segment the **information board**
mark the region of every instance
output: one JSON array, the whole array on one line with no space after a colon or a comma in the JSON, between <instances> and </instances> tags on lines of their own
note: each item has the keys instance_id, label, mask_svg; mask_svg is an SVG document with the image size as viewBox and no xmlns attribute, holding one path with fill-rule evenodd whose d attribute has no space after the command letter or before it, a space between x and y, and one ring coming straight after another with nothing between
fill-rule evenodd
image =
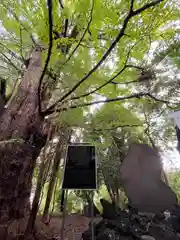
<instances>
[{"instance_id":1,"label":"information board","mask_svg":"<svg viewBox=\"0 0 180 240\"><path fill-rule=\"evenodd\" d=\"M95 152L95 146L89 145L79 145L75 144L77 145L69 145L68 147L66 161L65 160L64 175L63 180L62 189L75 189L93 190L97 189L97 168Z\"/></svg>"}]
</instances>

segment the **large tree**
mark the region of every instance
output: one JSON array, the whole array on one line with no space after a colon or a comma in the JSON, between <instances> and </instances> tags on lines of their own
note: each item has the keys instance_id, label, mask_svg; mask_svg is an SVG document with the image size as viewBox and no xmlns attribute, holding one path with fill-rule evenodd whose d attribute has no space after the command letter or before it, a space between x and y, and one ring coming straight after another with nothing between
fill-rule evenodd
<instances>
[{"instance_id":1,"label":"large tree","mask_svg":"<svg viewBox=\"0 0 180 240\"><path fill-rule=\"evenodd\" d=\"M7 0L0 3L0 17L1 21L0 50L1 105L0 110L0 160L1 164L0 183L0 219L5 221L24 217L30 209L29 201L33 170L36 164L36 160L45 144L48 136L50 140L53 133L49 134L49 123L72 126L79 126L83 127L84 117L90 106L94 106L100 103L114 104L112 108L119 111L120 116L117 122L112 119L111 124L134 124L134 118L123 117L136 109L141 114L144 105L150 104L152 107L157 101L160 108L163 104L176 106L176 102L165 99L165 94L161 96L151 88L151 81L155 80L155 69L149 60L153 42L172 44L176 39L178 33L172 23L178 19L178 10L176 4L161 0L151 1L142 0L137 2L133 0L115 1L102 1L98 0L86 1L47 1L41 0L35 1L15 1ZM10 92L10 98L6 98Z\"/></svg>"}]
</instances>

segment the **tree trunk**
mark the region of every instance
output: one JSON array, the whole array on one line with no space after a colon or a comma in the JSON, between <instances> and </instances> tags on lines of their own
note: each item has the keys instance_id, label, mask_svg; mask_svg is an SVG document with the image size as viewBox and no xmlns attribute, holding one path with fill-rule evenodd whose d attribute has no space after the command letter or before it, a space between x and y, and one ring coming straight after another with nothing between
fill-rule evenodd
<instances>
[{"instance_id":1,"label":"tree trunk","mask_svg":"<svg viewBox=\"0 0 180 240\"><path fill-rule=\"evenodd\" d=\"M115 202L115 197L113 193L112 189L108 180L108 176L107 178L108 175L106 174L104 169L102 168L101 170L103 175L104 181L107 189L112 202L116 203Z\"/></svg>"},{"instance_id":2,"label":"tree trunk","mask_svg":"<svg viewBox=\"0 0 180 240\"><path fill-rule=\"evenodd\" d=\"M29 65L19 86L17 93L7 109L5 109L0 119L0 180L0 221L5 220L24 217L29 210L29 199L31 191L32 176L36 161L36 159L45 143L46 136L43 132L43 119L41 119L38 113L38 90L39 80L42 71L41 54L39 50L34 50Z\"/></svg>"},{"instance_id":3,"label":"tree trunk","mask_svg":"<svg viewBox=\"0 0 180 240\"><path fill-rule=\"evenodd\" d=\"M52 197L55 184L59 167L61 159L64 155L65 151L65 147L69 138L70 133L69 129L66 129L60 132L64 134L62 134L60 135L59 140L56 146L54 160L53 158L53 163L51 176L48 190L46 200L45 206L43 214L43 218L42 219L44 223L47 223L48 221L49 209Z\"/></svg>"},{"instance_id":4,"label":"tree trunk","mask_svg":"<svg viewBox=\"0 0 180 240\"><path fill-rule=\"evenodd\" d=\"M37 181L35 194L32 205L30 216L28 220L28 222L25 233L24 238L28 236L32 231L34 227L35 222L38 210L40 197L42 190L44 186L45 182L46 179L44 175L45 175L45 171L48 164L47 160L45 160L46 156L46 145L44 148L44 154L42 154L40 167L38 176L38 180ZM49 130L48 134L47 141L48 142L52 133L52 127L49 126Z\"/></svg>"}]
</instances>

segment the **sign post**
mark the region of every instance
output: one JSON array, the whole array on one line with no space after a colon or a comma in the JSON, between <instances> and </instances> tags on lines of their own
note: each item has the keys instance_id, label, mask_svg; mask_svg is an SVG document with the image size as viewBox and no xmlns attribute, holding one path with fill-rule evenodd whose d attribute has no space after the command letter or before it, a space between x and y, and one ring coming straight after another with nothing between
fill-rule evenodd
<instances>
[{"instance_id":1,"label":"sign post","mask_svg":"<svg viewBox=\"0 0 180 240\"><path fill-rule=\"evenodd\" d=\"M68 146L67 152L64 169L63 179L62 186L61 209L63 213L63 217L65 220L65 209L67 198L67 191L70 190L90 190L91 192L91 217L92 219L91 224L92 236L92 240L94 240L94 224L93 219L94 215L93 206L93 197L94 195L93 190L97 190L97 166L95 150L95 146L88 144L76 143ZM62 240L63 238L63 230L62 228L61 235ZM63 224L64 226L64 222L63 220Z\"/></svg>"}]
</instances>

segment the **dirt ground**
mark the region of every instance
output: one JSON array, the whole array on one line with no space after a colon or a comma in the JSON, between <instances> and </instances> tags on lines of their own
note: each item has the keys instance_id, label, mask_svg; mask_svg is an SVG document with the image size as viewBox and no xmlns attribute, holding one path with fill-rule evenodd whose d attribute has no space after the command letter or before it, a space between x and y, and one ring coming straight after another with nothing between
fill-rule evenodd
<instances>
[{"instance_id":1,"label":"dirt ground","mask_svg":"<svg viewBox=\"0 0 180 240\"><path fill-rule=\"evenodd\" d=\"M87 218L87 217L77 214L72 214L70 215L65 217L64 228L64 240L79 240L81 237L82 232L83 232L88 229L89 223L91 220L91 218ZM48 227L50 228L51 234L53 234L55 236L59 236L61 231L62 223L62 218L60 217L52 217L51 219ZM101 218L94 218L94 221L97 222L101 220Z\"/></svg>"},{"instance_id":2,"label":"dirt ground","mask_svg":"<svg viewBox=\"0 0 180 240\"><path fill-rule=\"evenodd\" d=\"M37 217L36 221L35 230L33 236L31 236L26 240L51 240L56 238L54 237L60 237L61 233L62 221L62 217L60 216L53 216L48 224L44 224L42 221L41 217ZM79 214L72 214L65 217L64 228L64 240L79 240L81 237L82 232L89 228L88 227L88 226L91 219L83 216ZM22 236L26 228L27 223L27 219L19 219L21 220L16 220L8 223L7 225L3 224L0 225L0 240L22 240L21 236ZM95 218L94 221L98 221L102 218Z\"/></svg>"},{"instance_id":3,"label":"dirt ground","mask_svg":"<svg viewBox=\"0 0 180 240\"><path fill-rule=\"evenodd\" d=\"M27 219L22 219L10 222L6 225L0 224L0 240L56 240L54 239L60 240L62 223L62 216L53 216L48 224L43 223L41 217L37 217L34 232L32 235L25 239L22 237L27 225ZM63 240L80 240L83 232L88 229L91 218L86 217L76 213L77 214L72 214L65 217L64 230L64 236ZM173 230L166 227L162 224L156 224L156 223L151 226L152 229L149 229L149 234L157 240L175 240L180 239L179 235L174 234ZM100 216L93 219L95 223L99 222L101 220ZM121 238L124 239L126 238Z\"/></svg>"}]
</instances>

